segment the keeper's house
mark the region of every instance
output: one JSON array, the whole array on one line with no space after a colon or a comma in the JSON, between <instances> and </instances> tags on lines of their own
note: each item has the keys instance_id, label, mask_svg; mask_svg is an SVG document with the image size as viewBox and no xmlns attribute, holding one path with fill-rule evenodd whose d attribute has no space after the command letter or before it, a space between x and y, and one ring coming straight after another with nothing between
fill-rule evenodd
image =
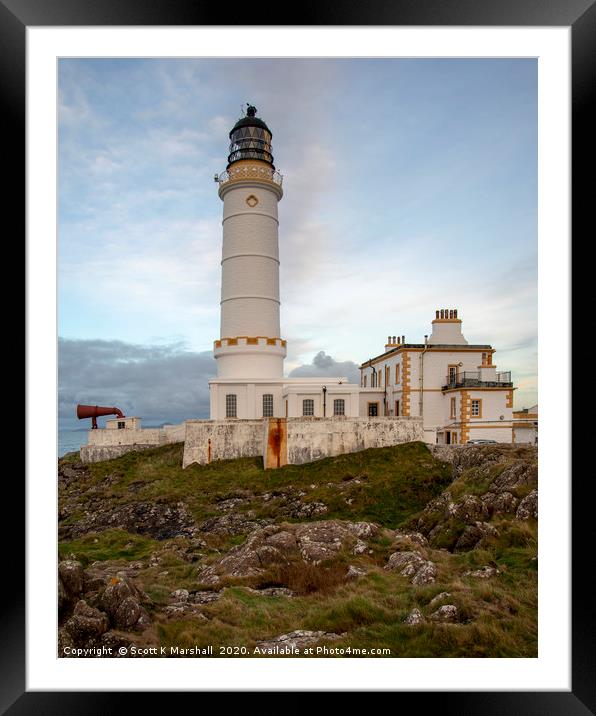
<instances>
[{"instance_id":1,"label":"keeper's house","mask_svg":"<svg viewBox=\"0 0 596 716\"><path fill-rule=\"evenodd\" d=\"M493 362L494 348L490 345L470 345L462 333L462 321L454 309L436 310L431 336L425 336L424 343L407 343L404 336L389 336L384 353L371 358L360 366L361 377L360 392L360 415L403 416L422 417L425 440L429 443L459 444L474 440L513 441L513 385L510 372L498 371Z\"/></svg>"}]
</instances>

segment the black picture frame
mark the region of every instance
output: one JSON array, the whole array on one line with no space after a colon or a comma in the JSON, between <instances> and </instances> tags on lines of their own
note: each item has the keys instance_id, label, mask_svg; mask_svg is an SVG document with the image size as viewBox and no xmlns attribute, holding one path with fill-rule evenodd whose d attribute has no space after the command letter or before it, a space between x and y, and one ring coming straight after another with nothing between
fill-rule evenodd
<instances>
[{"instance_id":1,"label":"black picture frame","mask_svg":"<svg viewBox=\"0 0 596 716\"><path fill-rule=\"evenodd\" d=\"M570 26L572 35L572 154L574 185L572 201L573 223L576 233L589 225L586 215L593 205L593 119L588 110L590 91L596 84L594 61L596 6L593 0L381 0L369 0L366 4L345 0L324 3L307 0L296 8L299 25L502 26ZM150 25L173 26L179 25L222 26L234 17L242 25L284 25L283 6L262 6L260 14L238 12L229 5L202 3L198 0L0 0L0 91L5 139L4 170L10 181L4 188L4 211L11 215L15 236L25 235L25 112L26 30L27 26ZM404 709L413 698L417 707L437 708L440 713L477 714L564 714L571 716L596 712L593 590L590 581L591 526L594 520L593 480L588 466L575 492L572 512L573 566L572 589L572 692L450 692L400 693L394 707ZM11 716L34 713L48 715L117 713L131 707L138 708L142 693L30 692L25 691L25 548L19 549L17 536L3 556L4 575L10 574L10 587L3 590L7 600L0 616L0 709ZM25 498L22 483L15 480L5 487L5 499L15 515ZM150 694L154 707L172 695ZM571 430L570 424L560 429Z\"/></svg>"}]
</instances>

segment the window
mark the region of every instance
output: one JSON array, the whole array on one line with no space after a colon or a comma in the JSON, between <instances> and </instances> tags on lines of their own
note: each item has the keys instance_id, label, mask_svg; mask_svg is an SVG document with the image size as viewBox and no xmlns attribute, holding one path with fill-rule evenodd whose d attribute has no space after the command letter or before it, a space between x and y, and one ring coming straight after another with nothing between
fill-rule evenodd
<instances>
[{"instance_id":1,"label":"window","mask_svg":"<svg viewBox=\"0 0 596 716\"><path fill-rule=\"evenodd\" d=\"M345 399L334 399L333 408L333 414L342 416L345 415Z\"/></svg>"},{"instance_id":2,"label":"window","mask_svg":"<svg viewBox=\"0 0 596 716\"><path fill-rule=\"evenodd\" d=\"M397 385L400 381L400 370L401 364L397 363L395 367L395 382Z\"/></svg>"},{"instance_id":3,"label":"window","mask_svg":"<svg viewBox=\"0 0 596 716\"><path fill-rule=\"evenodd\" d=\"M117 428L120 429L125 429L125 422L121 421L119 421L117 425Z\"/></svg>"},{"instance_id":4,"label":"window","mask_svg":"<svg viewBox=\"0 0 596 716\"><path fill-rule=\"evenodd\" d=\"M388 386L390 385L390 367L388 366L386 366L385 371L385 385Z\"/></svg>"},{"instance_id":5,"label":"window","mask_svg":"<svg viewBox=\"0 0 596 716\"><path fill-rule=\"evenodd\" d=\"M366 389L367 385L367 375L364 375L364 386Z\"/></svg>"},{"instance_id":6,"label":"window","mask_svg":"<svg viewBox=\"0 0 596 716\"><path fill-rule=\"evenodd\" d=\"M395 416L399 416L400 414L400 402L398 399L395 403Z\"/></svg>"},{"instance_id":7,"label":"window","mask_svg":"<svg viewBox=\"0 0 596 716\"><path fill-rule=\"evenodd\" d=\"M377 374L378 376L378 387L382 387L382 373L380 368Z\"/></svg>"},{"instance_id":8,"label":"window","mask_svg":"<svg viewBox=\"0 0 596 716\"><path fill-rule=\"evenodd\" d=\"M378 416L378 403L374 402L375 403L368 403L368 416L370 417L374 417Z\"/></svg>"},{"instance_id":9,"label":"window","mask_svg":"<svg viewBox=\"0 0 596 716\"><path fill-rule=\"evenodd\" d=\"M458 367L457 365L449 365L448 368L448 381L450 385L454 385L457 383Z\"/></svg>"},{"instance_id":10,"label":"window","mask_svg":"<svg viewBox=\"0 0 596 716\"><path fill-rule=\"evenodd\" d=\"M482 417L482 399L473 399L471 402L471 417Z\"/></svg>"},{"instance_id":11,"label":"window","mask_svg":"<svg viewBox=\"0 0 596 716\"><path fill-rule=\"evenodd\" d=\"M263 417L273 417L273 394L263 394L262 400L263 404Z\"/></svg>"},{"instance_id":12,"label":"window","mask_svg":"<svg viewBox=\"0 0 596 716\"><path fill-rule=\"evenodd\" d=\"M237 398L236 394L226 394L226 418L237 418Z\"/></svg>"},{"instance_id":13,"label":"window","mask_svg":"<svg viewBox=\"0 0 596 716\"><path fill-rule=\"evenodd\" d=\"M456 399L455 397L451 397L450 406L450 417L455 419L456 415Z\"/></svg>"},{"instance_id":14,"label":"window","mask_svg":"<svg viewBox=\"0 0 596 716\"><path fill-rule=\"evenodd\" d=\"M303 399L303 416L314 416L314 399Z\"/></svg>"}]
</instances>

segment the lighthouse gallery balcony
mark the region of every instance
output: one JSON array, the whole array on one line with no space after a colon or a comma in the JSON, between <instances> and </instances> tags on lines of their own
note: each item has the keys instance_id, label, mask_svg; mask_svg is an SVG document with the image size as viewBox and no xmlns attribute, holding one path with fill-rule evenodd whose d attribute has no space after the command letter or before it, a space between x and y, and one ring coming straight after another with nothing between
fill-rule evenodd
<instances>
[{"instance_id":1,"label":"lighthouse gallery balcony","mask_svg":"<svg viewBox=\"0 0 596 716\"><path fill-rule=\"evenodd\" d=\"M220 186L232 181L253 180L263 180L270 181L282 187L283 175L276 170L270 168L265 166L245 165L241 166L233 166L229 169L220 173L214 177L214 181L218 182Z\"/></svg>"}]
</instances>

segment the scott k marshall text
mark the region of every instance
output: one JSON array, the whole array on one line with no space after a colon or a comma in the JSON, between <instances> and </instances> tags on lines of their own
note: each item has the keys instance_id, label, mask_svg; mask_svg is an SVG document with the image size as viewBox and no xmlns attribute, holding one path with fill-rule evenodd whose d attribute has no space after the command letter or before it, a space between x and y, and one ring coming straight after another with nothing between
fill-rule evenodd
<instances>
[{"instance_id":1,"label":"scott k marshall text","mask_svg":"<svg viewBox=\"0 0 596 716\"><path fill-rule=\"evenodd\" d=\"M324 646L299 648L292 645L268 647L261 647L257 646L253 648L232 646L219 646L216 651L213 646L199 647L180 647L176 646L162 647L138 647L133 645L128 647L122 646L116 649L111 647L93 647L87 648L65 647L63 655L73 657L108 657L117 656L124 657L161 656L213 656L217 650L218 656L245 656L251 654L258 655L295 656L299 655L306 656L391 656L391 650L387 648L380 648L328 647Z\"/></svg>"}]
</instances>

